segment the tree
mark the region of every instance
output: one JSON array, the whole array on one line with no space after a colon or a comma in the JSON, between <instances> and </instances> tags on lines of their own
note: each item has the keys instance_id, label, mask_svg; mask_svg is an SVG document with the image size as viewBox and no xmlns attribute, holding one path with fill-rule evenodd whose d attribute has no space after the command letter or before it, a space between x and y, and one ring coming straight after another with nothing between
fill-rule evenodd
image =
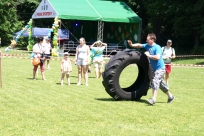
<instances>
[{"instance_id":1,"label":"tree","mask_svg":"<svg viewBox=\"0 0 204 136\"><path fill-rule=\"evenodd\" d=\"M18 19L16 7L16 3L12 0L3 0L5 1L1 1L0 6L0 35L1 33L0 37L2 38L2 43L5 47L6 46L10 44L10 40L12 39L12 35L15 31L20 29L22 26L22 21L19 21Z\"/></svg>"},{"instance_id":2,"label":"tree","mask_svg":"<svg viewBox=\"0 0 204 136\"><path fill-rule=\"evenodd\" d=\"M198 0L194 1L190 0L181 1L175 0L165 0L167 1L160 0L154 1L148 0L143 3L144 4L147 11L147 14L149 18L148 22L149 26L148 27L158 35L156 36L162 39L164 38L166 43L166 38L173 38L175 42L176 44L177 42L177 47L180 48L180 47L184 49L189 50L200 45L200 39L202 44L204 44L204 12L203 7L204 9L204 1L202 0Z\"/></svg>"}]
</instances>

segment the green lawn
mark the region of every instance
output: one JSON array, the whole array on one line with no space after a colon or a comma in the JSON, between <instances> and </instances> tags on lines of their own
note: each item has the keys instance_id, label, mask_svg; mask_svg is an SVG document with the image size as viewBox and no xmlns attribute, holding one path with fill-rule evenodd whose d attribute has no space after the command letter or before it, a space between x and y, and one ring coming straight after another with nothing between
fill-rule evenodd
<instances>
[{"instance_id":1,"label":"green lawn","mask_svg":"<svg viewBox=\"0 0 204 136\"><path fill-rule=\"evenodd\" d=\"M173 136L184 136L188 135L197 136L204 134L204 114L203 93L204 69L200 68L174 68L170 78L170 85L171 91L176 97L172 104L166 104L167 98L160 90L158 96L156 106L150 106L144 101L151 97L151 90L148 91L148 95L141 98L140 102L130 101L116 101L107 94L102 85L102 79L95 79L94 73L89 74L89 87L84 86L84 80L82 80L83 85L76 87L77 79L77 67L73 64L73 71L71 74L71 85L60 86L60 60L55 60L51 61L51 70L45 70L46 81L41 80L40 71L36 81L32 81L32 71L33 67L29 59L3 58L2 67L3 88L0 88L0 132L1 136L82 136L134 136L138 135L145 136L162 136L166 135ZM137 67L133 66L128 66L123 72L120 80L123 85L131 84L132 79L136 77Z\"/></svg>"}]
</instances>

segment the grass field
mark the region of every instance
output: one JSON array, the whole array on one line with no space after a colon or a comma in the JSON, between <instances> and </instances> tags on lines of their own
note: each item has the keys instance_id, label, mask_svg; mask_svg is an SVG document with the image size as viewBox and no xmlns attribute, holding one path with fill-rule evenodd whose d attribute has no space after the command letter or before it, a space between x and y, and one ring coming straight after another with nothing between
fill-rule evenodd
<instances>
[{"instance_id":1,"label":"grass field","mask_svg":"<svg viewBox=\"0 0 204 136\"><path fill-rule=\"evenodd\" d=\"M185 136L187 135L196 136L204 134L204 107L203 103L204 87L204 69L200 68L174 68L170 78L170 87L171 91L176 97L172 104L166 104L167 98L160 90L158 96L156 106L149 106L145 100L151 97L151 90L148 91L148 95L141 98L141 101L116 101L106 93L102 85L102 79L95 79L94 73L89 74L89 86L84 86L84 80L82 80L83 85L76 87L77 79L77 68L73 64L73 71L71 74L71 85L60 86L60 61L56 60L51 61L51 70L45 70L46 81L41 80L41 76L40 71L36 81L32 81L32 67L30 59L2 58L2 70L3 88L0 88L0 132L1 136L83 136L134 136L138 135L147 136ZM132 80L136 77L137 68L133 66L128 66L122 74L121 83L125 85L131 84ZM187 60L181 60L176 63L181 63ZM203 63L201 58L198 63ZM188 62L195 62L189 59Z\"/></svg>"}]
</instances>

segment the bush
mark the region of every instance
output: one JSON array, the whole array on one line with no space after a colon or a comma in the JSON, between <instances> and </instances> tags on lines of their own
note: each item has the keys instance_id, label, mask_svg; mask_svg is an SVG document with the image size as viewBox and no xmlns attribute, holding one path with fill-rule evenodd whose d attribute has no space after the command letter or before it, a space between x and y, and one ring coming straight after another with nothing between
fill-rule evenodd
<instances>
[{"instance_id":1,"label":"bush","mask_svg":"<svg viewBox=\"0 0 204 136\"><path fill-rule=\"evenodd\" d=\"M199 55L204 54L204 46L196 46L198 47L194 47L191 51L191 54Z\"/></svg>"}]
</instances>

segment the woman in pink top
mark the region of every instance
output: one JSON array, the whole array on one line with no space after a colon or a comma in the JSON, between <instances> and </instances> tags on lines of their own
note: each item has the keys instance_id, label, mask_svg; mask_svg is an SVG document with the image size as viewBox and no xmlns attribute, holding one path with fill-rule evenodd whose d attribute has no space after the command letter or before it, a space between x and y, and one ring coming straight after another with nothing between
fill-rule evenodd
<instances>
[{"instance_id":1,"label":"woman in pink top","mask_svg":"<svg viewBox=\"0 0 204 136\"><path fill-rule=\"evenodd\" d=\"M70 76L69 78L70 73L72 70L72 66L71 61L68 57L68 53L66 53L68 52L64 53L64 57L61 62L61 74L62 72L61 79L61 85L63 85L64 79L65 74L67 78L68 85L70 85Z\"/></svg>"}]
</instances>

